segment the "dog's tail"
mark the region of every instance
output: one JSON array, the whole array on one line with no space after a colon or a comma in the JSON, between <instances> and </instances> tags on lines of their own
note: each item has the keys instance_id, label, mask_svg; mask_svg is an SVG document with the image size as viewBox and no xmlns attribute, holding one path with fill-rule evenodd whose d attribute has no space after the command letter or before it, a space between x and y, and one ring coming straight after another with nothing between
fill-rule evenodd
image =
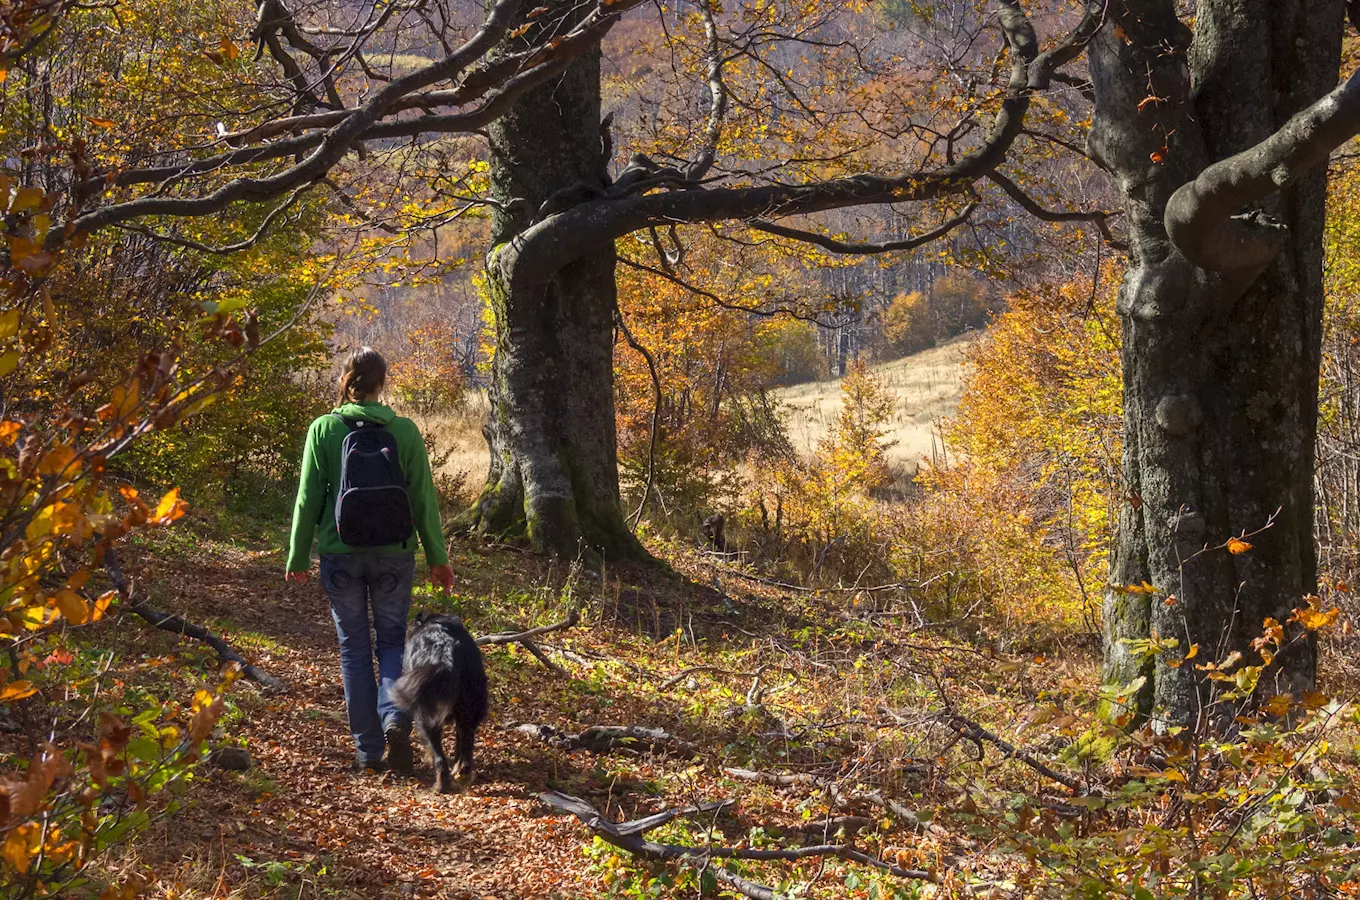
<instances>
[{"instance_id":1,"label":"dog's tail","mask_svg":"<svg viewBox=\"0 0 1360 900\"><path fill-rule=\"evenodd\" d=\"M435 665L415 666L401 675L391 689L391 699L396 705L409 713L448 704L458 691L455 674L447 668Z\"/></svg>"}]
</instances>

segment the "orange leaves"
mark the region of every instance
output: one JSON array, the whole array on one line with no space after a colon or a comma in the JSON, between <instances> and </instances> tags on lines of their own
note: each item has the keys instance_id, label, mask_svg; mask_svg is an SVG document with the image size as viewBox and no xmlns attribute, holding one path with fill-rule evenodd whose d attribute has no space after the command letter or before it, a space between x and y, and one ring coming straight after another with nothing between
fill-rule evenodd
<instances>
[{"instance_id":1,"label":"orange leaves","mask_svg":"<svg viewBox=\"0 0 1360 900\"><path fill-rule=\"evenodd\" d=\"M1252 544L1236 537L1229 539L1224 545L1230 554L1239 555L1249 552L1253 548Z\"/></svg>"},{"instance_id":2,"label":"orange leaves","mask_svg":"<svg viewBox=\"0 0 1360 900\"><path fill-rule=\"evenodd\" d=\"M54 745L47 744L30 764L26 777L22 779L13 779L0 783L0 828L4 828L12 822L29 817L38 810L43 799L55 781L71 773L71 766Z\"/></svg>"},{"instance_id":3,"label":"orange leaves","mask_svg":"<svg viewBox=\"0 0 1360 900\"><path fill-rule=\"evenodd\" d=\"M62 476L69 476L72 465L76 459L77 453L73 447L63 444L58 444L48 449L38 461L36 471L38 475L51 477Z\"/></svg>"},{"instance_id":4,"label":"orange leaves","mask_svg":"<svg viewBox=\"0 0 1360 900\"><path fill-rule=\"evenodd\" d=\"M139 378L134 377L127 385L116 385L112 390L109 402L100 407L96 412L101 422L126 422L132 418L141 400L141 386Z\"/></svg>"},{"instance_id":5,"label":"orange leaves","mask_svg":"<svg viewBox=\"0 0 1360 900\"><path fill-rule=\"evenodd\" d=\"M90 621L91 615L90 605L72 589L63 589L52 596L53 602L64 618L74 625L83 625Z\"/></svg>"},{"instance_id":6,"label":"orange leaves","mask_svg":"<svg viewBox=\"0 0 1360 900\"><path fill-rule=\"evenodd\" d=\"M46 197L46 193L39 187L22 187L14 191L10 197L7 212L12 215L19 214L37 209Z\"/></svg>"},{"instance_id":7,"label":"orange leaves","mask_svg":"<svg viewBox=\"0 0 1360 900\"><path fill-rule=\"evenodd\" d=\"M96 598L93 604L91 612L91 621L98 621L105 615L113 600L117 598L117 592L113 591L107 591Z\"/></svg>"},{"instance_id":8,"label":"orange leaves","mask_svg":"<svg viewBox=\"0 0 1360 900\"><path fill-rule=\"evenodd\" d=\"M1191 645L1184 658L1167 660L1166 664L1169 668L1178 669L1185 663L1197 657L1200 649L1200 645L1197 643Z\"/></svg>"},{"instance_id":9,"label":"orange leaves","mask_svg":"<svg viewBox=\"0 0 1360 900\"><path fill-rule=\"evenodd\" d=\"M180 498L180 488L174 488L163 496L152 515L152 520L154 524L161 526L169 525L181 518L187 513L189 507L187 502Z\"/></svg>"},{"instance_id":10,"label":"orange leaves","mask_svg":"<svg viewBox=\"0 0 1360 900\"><path fill-rule=\"evenodd\" d=\"M1319 631L1331 626L1340 617L1340 610L1335 607L1327 611L1321 610L1321 599L1310 594L1306 599L1308 606L1295 609L1288 621L1292 623L1298 623L1306 630L1310 632Z\"/></svg>"},{"instance_id":11,"label":"orange leaves","mask_svg":"<svg viewBox=\"0 0 1360 900\"><path fill-rule=\"evenodd\" d=\"M219 65L224 65L240 58L240 48L229 38L223 37L216 48L205 50L204 55Z\"/></svg>"},{"instance_id":12,"label":"orange leaves","mask_svg":"<svg viewBox=\"0 0 1360 900\"><path fill-rule=\"evenodd\" d=\"M33 695L38 690L31 683L25 680L18 680L5 685L0 691L0 701L5 702L19 700Z\"/></svg>"},{"instance_id":13,"label":"orange leaves","mask_svg":"<svg viewBox=\"0 0 1360 900\"><path fill-rule=\"evenodd\" d=\"M1275 653L1284 639L1284 628L1274 617L1267 617L1264 621L1261 635L1253 639L1252 646L1260 655L1264 665L1270 665L1273 661Z\"/></svg>"},{"instance_id":14,"label":"orange leaves","mask_svg":"<svg viewBox=\"0 0 1360 900\"><path fill-rule=\"evenodd\" d=\"M0 847L0 857L18 873L26 873L31 860L38 852L41 833L41 828L37 822L27 822L13 829Z\"/></svg>"},{"instance_id":15,"label":"orange leaves","mask_svg":"<svg viewBox=\"0 0 1360 900\"><path fill-rule=\"evenodd\" d=\"M1284 715L1288 712L1292 705L1292 698L1287 694L1276 694L1270 698L1261 705L1261 710L1266 714L1273 717L1279 717Z\"/></svg>"}]
</instances>

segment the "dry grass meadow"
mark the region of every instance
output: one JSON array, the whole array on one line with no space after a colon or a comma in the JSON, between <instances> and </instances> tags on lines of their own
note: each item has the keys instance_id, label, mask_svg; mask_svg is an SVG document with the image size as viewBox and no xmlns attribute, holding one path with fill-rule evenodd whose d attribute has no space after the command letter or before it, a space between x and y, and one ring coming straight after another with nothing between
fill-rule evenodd
<instances>
[{"instance_id":1,"label":"dry grass meadow","mask_svg":"<svg viewBox=\"0 0 1360 900\"><path fill-rule=\"evenodd\" d=\"M888 452L889 461L897 468L913 472L922 460L930 460L941 450L939 423L956 411L962 391L965 359L970 344L983 332L966 334L937 347L910 356L873 366L870 370L882 380L895 399L890 439L896 442ZM774 396L789 408L788 430L790 439L798 451L810 456L835 424L842 408L839 379L802 384L779 390Z\"/></svg>"},{"instance_id":2,"label":"dry grass meadow","mask_svg":"<svg viewBox=\"0 0 1360 900\"><path fill-rule=\"evenodd\" d=\"M873 366L872 371L881 379L896 399L890 439L896 442L888 452L889 461L898 469L911 474L922 460L929 460L940 451L939 423L955 412L962 392L965 359L969 346L981 332L971 332L945 344L914 355ZM412 414L424 434L430 435L436 448L435 473L456 477L462 473L469 483L478 483L486 471L489 456L482 430L489 408L485 390L468 391L461 407L455 411L425 415ZM809 456L834 425L842 407L839 379L802 384L778 390L774 396L789 408L788 426L790 439L797 450Z\"/></svg>"}]
</instances>

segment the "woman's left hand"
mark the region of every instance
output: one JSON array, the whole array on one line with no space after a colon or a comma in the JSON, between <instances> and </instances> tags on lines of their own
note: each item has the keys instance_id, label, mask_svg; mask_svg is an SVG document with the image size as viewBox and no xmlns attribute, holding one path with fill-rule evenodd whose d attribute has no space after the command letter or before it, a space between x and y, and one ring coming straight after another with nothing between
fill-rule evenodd
<instances>
[{"instance_id":1,"label":"woman's left hand","mask_svg":"<svg viewBox=\"0 0 1360 900\"><path fill-rule=\"evenodd\" d=\"M443 564L430 567L429 576L429 581L433 584L438 585L446 593L452 590L454 577L452 567L448 564Z\"/></svg>"}]
</instances>

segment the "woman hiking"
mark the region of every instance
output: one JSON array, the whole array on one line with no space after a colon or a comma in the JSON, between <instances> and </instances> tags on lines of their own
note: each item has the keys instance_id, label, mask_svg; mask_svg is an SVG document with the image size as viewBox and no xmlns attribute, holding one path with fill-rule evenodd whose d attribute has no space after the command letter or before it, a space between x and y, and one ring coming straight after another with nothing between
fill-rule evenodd
<instances>
[{"instance_id":1,"label":"woman hiking","mask_svg":"<svg viewBox=\"0 0 1360 900\"><path fill-rule=\"evenodd\" d=\"M351 356L339 381L339 407L311 422L307 436L292 524L285 580L307 584L313 536L319 525L320 582L328 597L338 637L348 720L356 747L356 768L410 774L413 765L409 737L411 721L391 700L390 689L400 675L414 574L414 550L417 537L424 550L430 581L449 591L453 578L445 546L430 466L421 434L415 424L379 402L387 372L386 361L376 350L364 346ZM370 643L370 613L377 646ZM375 684L373 664L375 652L379 671Z\"/></svg>"}]
</instances>

